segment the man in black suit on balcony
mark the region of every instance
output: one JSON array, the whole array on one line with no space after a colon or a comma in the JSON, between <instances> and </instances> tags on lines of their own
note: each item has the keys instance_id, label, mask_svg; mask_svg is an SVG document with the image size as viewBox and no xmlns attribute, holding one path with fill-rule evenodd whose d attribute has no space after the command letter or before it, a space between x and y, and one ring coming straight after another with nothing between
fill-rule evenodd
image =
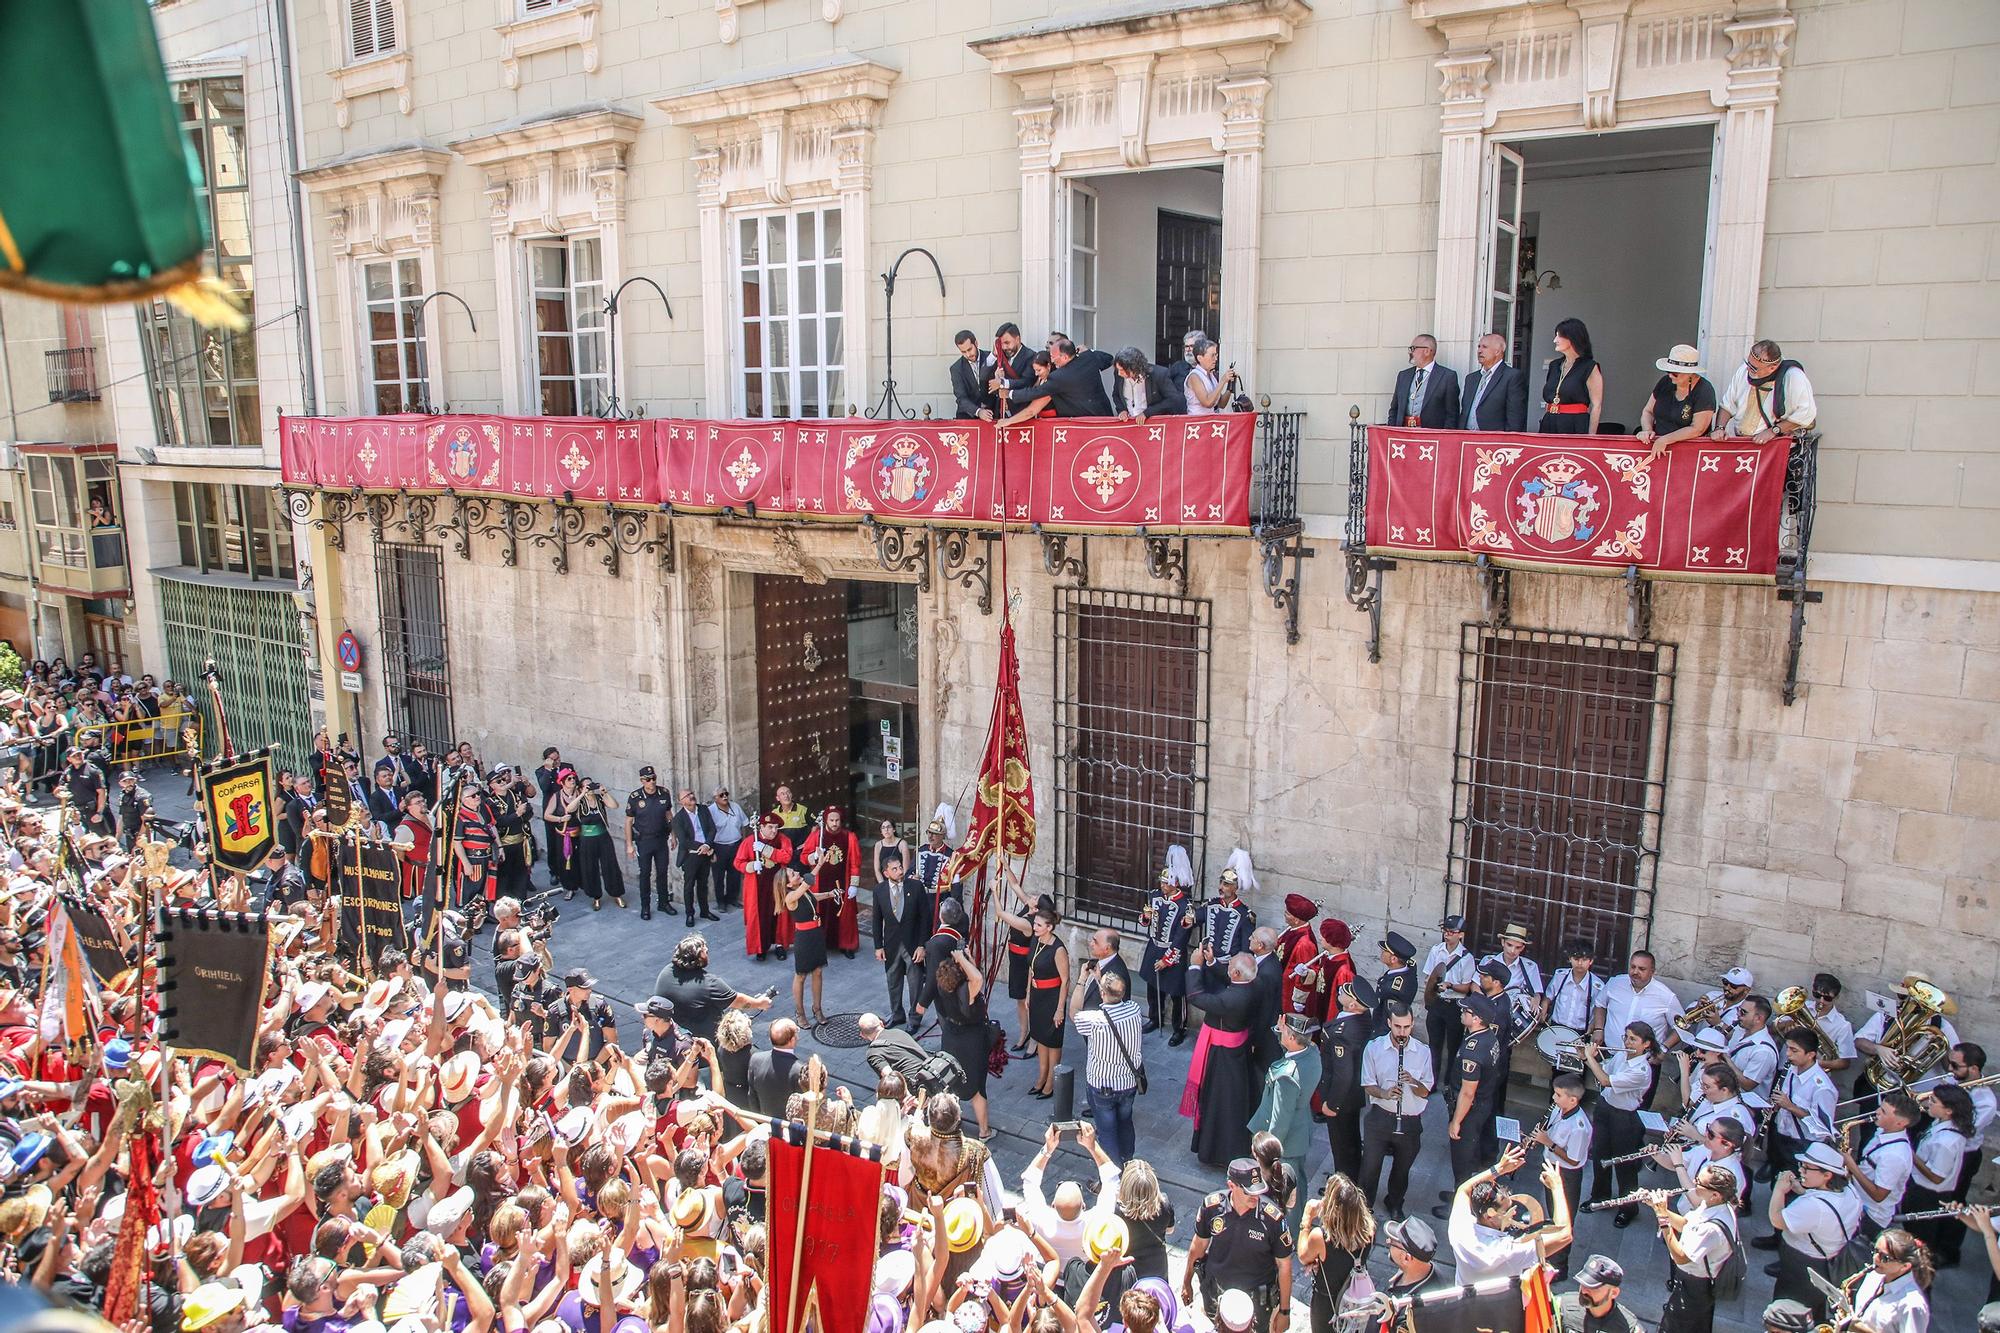
<instances>
[{"instance_id":1,"label":"man in black suit on balcony","mask_svg":"<svg viewBox=\"0 0 2000 1333\"><path fill-rule=\"evenodd\" d=\"M1506 342L1500 334L1488 333L1479 340L1476 353L1480 368L1468 376L1464 387L1462 416L1457 426L1462 430L1522 432L1527 428L1527 385L1524 373L1505 362Z\"/></svg>"},{"instance_id":2,"label":"man in black suit on balcony","mask_svg":"<svg viewBox=\"0 0 2000 1333\"><path fill-rule=\"evenodd\" d=\"M987 386L999 369L994 357L979 348L975 334L969 330L961 330L954 339L959 355L949 368L955 403L955 419L995 420L999 404L998 394Z\"/></svg>"},{"instance_id":3,"label":"man in black suit on balcony","mask_svg":"<svg viewBox=\"0 0 2000 1333\"><path fill-rule=\"evenodd\" d=\"M1437 345L1434 336L1422 333L1413 339L1408 351L1411 364L1398 375L1385 424L1430 429L1456 429L1460 420L1459 382L1456 372L1436 362Z\"/></svg>"},{"instance_id":4,"label":"man in black suit on balcony","mask_svg":"<svg viewBox=\"0 0 2000 1333\"><path fill-rule=\"evenodd\" d=\"M996 396L998 407L997 415L1006 415L1013 410L1007 401L1006 391L1011 385L1032 383L1034 379L1033 364L1034 352L1024 344L1017 323L1005 322L995 330L993 349L994 365L987 389Z\"/></svg>"},{"instance_id":5,"label":"man in black suit on balcony","mask_svg":"<svg viewBox=\"0 0 2000 1333\"><path fill-rule=\"evenodd\" d=\"M1187 410L1183 384L1176 383L1169 368L1154 365L1140 349L1128 346L1117 353L1113 392L1113 405L1118 416L1142 422L1149 417L1169 415L1185 415Z\"/></svg>"},{"instance_id":6,"label":"man in black suit on balcony","mask_svg":"<svg viewBox=\"0 0 2000 1333\"><path fill-rule=\"evenodd\" d=\"M1043 399L1048 399L1059 417L1112 417L1114 413L1102 379L1103 372L1114 367L1112 354L1100 350L1080 348L1068 337L1060 337L1053 342L1049 352L1055 368L1041 384L1010 386L1009 404L1014 413L1001 424L1013 425L1034 417L1040 409Z\"/></svg>"}]
</instances>

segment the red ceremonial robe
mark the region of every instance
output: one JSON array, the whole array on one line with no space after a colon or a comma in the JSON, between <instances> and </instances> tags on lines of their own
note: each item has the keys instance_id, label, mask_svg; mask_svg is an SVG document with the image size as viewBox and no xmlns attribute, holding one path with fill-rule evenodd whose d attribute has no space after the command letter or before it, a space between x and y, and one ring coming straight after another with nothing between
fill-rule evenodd
<instances>
[{"instance_id":1,"label":"red ceremonial robe","mask_svg":"<svg viewBox=\"0 0 2000 1333\"><path fill-rule=\"evenodd\" d=\"M742 877L742 907L744 915L746 953L753 957L761 955L773 945L789 947L794 933L790 915L780 910L776 881L778 868L791 864L793 857L791 842L781 834L773 842L764 844L761 854L758 839L753 835L742 840L735 856L734 867Z\"/></svg>"},{"instance_id":2,"label":"red ceremonial robe","mask_svg":"<svg viewBox=\"0 0 2000 1333\"><path fill-rule=\"evenodd\" d=\"M813 866L814 892L838 894L835 899L820 903L822 925L828 930L828 947L850 953L859 949L857 897L860 879L861 856L859 840L855 833L844 828L830 835L816 824L808 834L801 850L802 861ZM815 857L823 848L826 853L815 862Z\"/></svg>"},{"instance_id":3,"label":"red ceremonial robe","mask_svg":"<svg viewBox=\"0 0 2000 1333\"><path fill-rule=\"evenodd\" d=\"M1277 952L1283 961L1281 1013L1315 1015L1323 1009L1323 1003L1317 1000L1319 979L1317 971L1312 965L1318 951L1312 926L1308 924L1288 928L1279 939Z\"/></svg>"},{"instance_id":4,"label":"red ceremonial robe","mask_svg":"<svg viewBox=\"0 0 2000 1333\"><path fill-rule=\"evenodd\" d=\"M1350 955L1344 951L1336 955L1322 955L1320 961L1321 974L1324 980L1325 989L1321 998L1323 1005L1320 1022L1331 1023L1340 1013L1338 989L1356 979L1357 974Z\"/></svg>"}]
</instances>

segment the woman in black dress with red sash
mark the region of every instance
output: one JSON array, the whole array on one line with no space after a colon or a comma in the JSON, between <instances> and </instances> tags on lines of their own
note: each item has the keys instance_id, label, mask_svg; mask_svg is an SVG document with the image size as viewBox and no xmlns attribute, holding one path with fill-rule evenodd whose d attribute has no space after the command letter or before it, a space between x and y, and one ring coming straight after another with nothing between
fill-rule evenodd
<instances>
[{"instance_id":1,"label":"woman in black dress with red sash","mask_svg":"<svg viewBox=\"0 0 2000 1333\"><path fill-rule=\"evenodd\" d=\"M1588 331L1582 321L1571 317L1558 322L1553 339L1557 356L1548 361L1543 394L1544 410L1538 426L1539 432L1561 434L1595 434L1600 422L1604 392L1602 371L1594 360Z\"/></svg>"},{"instance_id":2,"label":"woman in black dress with red sash","mask_svg":"<svg viewBox=\"0 0 2000 1333\"><path fill-rule=\"evenodd\" d=\"M1065 1014L1069 989L1070 961L1062 943L1056 937L1057 916L1053 908L1037 908L1033 915L1029 974L1028 1029L1037 1049L1038 1075L1032 1094L1045 1099L1053 1095L1053 1074L1064 1044Z\"/></svg>"},{"instance_id":3,"label":"woman in black dress with red sash","mask_svg":"<svg viewBox=\"0 0 2000 1333\"><path fill-rule=\"evenodd\" d=\"M801 1027L811 1027L806 1018L804 996L807 979L811 980L814 1023L824 1022L822 1003L823 970L827 959L826 929L820 913L822 899L836 897L833 893L815 893L813 881L796 870L790 868L780 871L784 907L794 927L793 956L795 974L792 986L796 1020Z\"/></svg>"}]
</instances>

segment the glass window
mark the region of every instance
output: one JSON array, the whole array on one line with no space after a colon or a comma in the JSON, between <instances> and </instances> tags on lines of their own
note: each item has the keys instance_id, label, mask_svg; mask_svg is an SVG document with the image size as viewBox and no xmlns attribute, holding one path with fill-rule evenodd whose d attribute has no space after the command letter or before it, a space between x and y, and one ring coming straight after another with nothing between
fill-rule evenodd
<instances>
[{"instance_id":1,"label":"glass window","mask_svg":"<svg viewBox=\"0 0 2000 1333\"><path fill-rule=\"evenodd\" d=\"M241 77L191 80L174 86L175 104L186 144L198 170L198 197L214 240L213 260L218 277L235 293L250 317L251 328L241 333L202 328L161 300L138 307L138 316L160 438L163 444L192 447L259 447L262 431L255 348L254 277L251 253L248 166Z\"/></svg>"},{"instance_id":2,"label":"glass window","mask_svg":"<svg viewBox=\"0 0 2000 1333\"><path fill-rule=\"evenodd\" d=\"M1095 346L1098 306L1098 260L1099 240L1098 197L1093 189L1074 183L1071 188L1070 314L1067 332L1080 346Z\"/></svg>"},{"instance_id":3,"label":"glass window","mask_svg":"<svg viewBox=\"0 0 2000 1333\"><path fill-rule=\"evenodd\" d=\"M581 237L539 241L529 244L530 296L539 410L543 416L599 415L607 405L609 389L608 340L604 314L605 286L599 238Z\"/></svg>"},{"instance_id":4,"label":"glass window","mask_svg":"<svg viewBox=\"0 0 2000 1333\"><path fill-rule=\"evenodd\" d=\"M25 460L29 490L31 528L39 560L46 565L88 568L84 528L85 502L75 459L62 456L28 455Z\"/></svg>"},{"instance_id":5,"label":"glass window","mask_svg":"<svg viewBox=\"0 0 2000 1333\"><path fill-rule=\"evenodd\" d=\"M841 217L838 206L740 218L737 225L739 411L746 417L825 417L845 414L842 325L844 292Z\"/></svg>"},{"instance_id":6,"label":"glass window","mask_svg":"<svg viewBox=\"0 0 2000 1333\"><path fill-rule=\"evenodd\" d=\"M364 264L362 274L367 363L371 392L369 400L376 415L408 412L429 399L423 383L425 358L423 332L418 313L423 293L420 265L414 256Z\"/></svg>"},{"instance_id":7,"label":"glass window","mask_svg":"<svg viewBox=\"0 0 2000 1333\"><path fill-rule=\"evenodd\" d=\"M174 489L175 514L181 564L208 572L225 572L254 578L296 582L297 572L290 522L283 505L268 488L198 483L176 483Z\"/></svg>"}]
</instances>

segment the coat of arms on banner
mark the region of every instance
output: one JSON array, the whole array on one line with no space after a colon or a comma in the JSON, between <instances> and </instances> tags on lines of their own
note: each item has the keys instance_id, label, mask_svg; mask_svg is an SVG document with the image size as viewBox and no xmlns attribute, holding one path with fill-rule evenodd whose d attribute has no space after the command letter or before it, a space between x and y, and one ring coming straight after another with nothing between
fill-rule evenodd
<instances>
[{"instance_id":1,"label":"coat of arms on banner","mask_svg":"<svg viewBox=\"0 0 2000 1333\"><path fill-rule=\"evenodd\" d=\"M1514 529L1524 538L1535 539L1548 546L1588 542L1598 531L1597 515L1602 507L1603 485L1583 461L1565 454L1541 459L1519 473L1514 501L1519 513Z\"/></svg>"},{"instance_id":2,"label":"coat of arms on banner","mask_svg":"<svg viewBox=\"0 0 2000 1333\"><path fill-rule=\"evenodd\" d=\"M884 503L900 507L921 503L929 493L936 476L936 467L928 441L913 433L899 432L892 436L876 457L874 468L874 482L877 495Z\"/></svg>"},{"instance_id":3,"label":"coat of arms on banner","mask_svg":"<svg viewBox=\"0 0 2000 1333\"><path fill-rule=\"evenodd\" d=\"M497 486L502 468L498 425L491 422L471 422L438 423L429 429L426 449L429 477L433 484L450 487L473 486L485 488Z\"/></svg>"},{"instance_id":4,"label":"coat of arms on banner","mask_svg":"<svg viewBox=\"0 0 2000 1333\"><path fill-rule=\"evenodd\" d=\"M272 807L274 785L268 751L228 761L203 773L200 780L205 811L212 834L212 858L219 867L246 874L260 866L276 842Z\"/></svg>"}]
</instances>

